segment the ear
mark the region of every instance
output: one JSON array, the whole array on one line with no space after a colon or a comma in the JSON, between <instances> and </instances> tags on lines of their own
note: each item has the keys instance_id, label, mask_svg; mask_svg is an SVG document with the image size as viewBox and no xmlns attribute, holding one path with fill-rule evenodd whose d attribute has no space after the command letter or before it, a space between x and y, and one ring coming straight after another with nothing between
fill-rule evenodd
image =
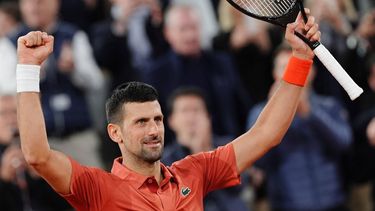
<instances>
[{"instance_id":1,"label":"ear","mask_svg":"<svg viewBox=\"0 0 375 211\"><path fill-rule=\"evenodd\" d=\"M107 125L107 130L108 134L112 141L113 141L119 144L119 143L123 143L123 138L120 126L119 125L110 123L110 124Z\"/></svg>"}]
</instances>

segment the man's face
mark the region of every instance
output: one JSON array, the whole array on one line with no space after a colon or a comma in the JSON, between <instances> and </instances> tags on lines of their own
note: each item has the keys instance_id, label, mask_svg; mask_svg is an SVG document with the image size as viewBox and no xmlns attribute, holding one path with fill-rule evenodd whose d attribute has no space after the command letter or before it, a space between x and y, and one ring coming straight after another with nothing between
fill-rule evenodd
<instances>
[{"instance_id":1,"label":"man's face","mask_svg":"<svg viewBox=\"0 0 375 211\"><path fill-rule=\"evenodd\" d=\"M16 100L14 96L4 96L0 97L0 142L4 144L9 144L17 130L17 117L16 104Z\"/></svg>"},{"instance_id":2,"label":"man's face","mask_svg":"<svg viewBox=\"0 0 375 211\"><path fill-rule=\"evenodd\" d=\"M186 136L193 137L197 135L196 132L202 132L202 126L205 125L210 124L210 120L204 101L200 97L193 95L188 95L184 96L180 96L176 98L173 104L173 111L169 119L170 126L177 136Z\"/></svg>"},{"instance_id":3,"label":"man's face","mask_svg":"<svg viewBox=\"0 0 375 211\"><path fill-rule=\"evenodd\" d=\"M175 52L185 56L195 56L199 54L201 49L200 44L200 28L199 20L198 16L195 11L184 8L178 8L170 12L170 17L165 29L166 37Z\"/></svg>"},{"instance_id":4,"label":"man's face","mask_svg":"<svg viewBox=\"0 0 375 211\"><path fill-rule=\"evenodd\" d=\"M20 3L20 8L22 16L24 21L29 27L37 29L44 27L46 27L53 22L57 18L59 6L59 0L21 0Z\"/></svg>"},{"instance_id":5,"label":"man's face","mask_svg":"<svg viewBox=\"0 0 375 211\"><path fill-rule=\"evenodd\" d=\"M164 146L164 131L163 116L160 105L157 101L150 101L152 102L136 103L126 103L123 108L124 120L121 129L124 147L124 156L131 157L136 160L140 160L152 163L160 159L162 155Z\"/></svg>"}]
</instances>

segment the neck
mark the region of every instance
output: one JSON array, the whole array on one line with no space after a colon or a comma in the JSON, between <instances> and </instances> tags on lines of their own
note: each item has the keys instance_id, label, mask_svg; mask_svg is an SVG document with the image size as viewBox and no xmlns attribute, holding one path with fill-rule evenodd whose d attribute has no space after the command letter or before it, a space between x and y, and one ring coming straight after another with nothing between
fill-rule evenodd
<instances>
[{"instance_id":1,"label":"neck","mask_svg":"<svg viewBox=\"0 0 375 211\"><path fill-rule=\"evenodd\" d=\"M187 53L179 51L175 51L177 50L173 51L178 55L185 58L193 59L198 58L200 57L202 53L201 50L194 52Z\"/></svg>"},{"instance_id":2,"label":"neck","mask_svg":"<svg viewBox=\"0 0 375 211\"><path fill-rule=\"evenodd\" d=\"M212 140L212 135L211 133L207 133L205 136L201 137L188 137L181 135L177 135L177 139L179 144L189 149L192 155L198 153L212 150L214 148ZM191 144L194 143L196 144Z\"/></svg>"},{"instance_id":3,"label":"neck","mask_svg":"<svg viewBox=\"0 0 375 211\"><path fill-rule=\"evenodd\" d=\"M122 164L128 168L129 169L139 174L147 176L154 176L154 177L159 184L163 180L162 176L160 160L150 163L143 160L131 158L130 156L123 156L123 159ZM125 153L128 154L130 153Z\"/></svg>"},{"instance_id":4,"label":"neck","mask_svg":"<svg viewBox=\"0 0 375 211\"><path fill-rule=\"evenodd\" d=\"M52 33L55 27L57 22L55 21L57 20L54 20L46 24L41 26L40 29L41 30L45 32Z\"/></svg>"}]
</instances>

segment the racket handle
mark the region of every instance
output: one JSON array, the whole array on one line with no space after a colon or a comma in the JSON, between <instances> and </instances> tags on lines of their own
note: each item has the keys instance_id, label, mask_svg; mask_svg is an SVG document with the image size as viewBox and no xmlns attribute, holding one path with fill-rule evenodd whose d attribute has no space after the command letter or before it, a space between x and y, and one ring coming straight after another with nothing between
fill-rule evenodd
<instances>
[{"instance_id":1,"label":"racket handle","mask_svg":"<svg viewBox=\"0 0 375 211\"><path fill-rule=\"evenodd\" d=\"M363 89L356 84L353 80L342 67L332 55L324 46L324 45L321 44L313 50L315 54L328 70L339 83L345 90L349 96L352 101L361 95L363 91Z\"/></svg>"}]
</instances>

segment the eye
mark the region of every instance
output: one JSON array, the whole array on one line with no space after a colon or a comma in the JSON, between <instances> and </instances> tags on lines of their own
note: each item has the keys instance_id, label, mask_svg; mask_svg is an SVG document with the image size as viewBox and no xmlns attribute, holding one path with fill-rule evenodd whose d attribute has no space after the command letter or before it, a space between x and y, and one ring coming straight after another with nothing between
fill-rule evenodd
<instances>
[{"instance_id":1,"label":"eye","mask_svg":"<svg viewBox=\"0 0 375 211\"><path fill-rule=\"evenodd\" d=\"M136 124L139 125L145 125L146 121L145 119L141 119L137 121Z\"/></svg>"},{"instance_id":2,"label":"eye","mask_svg":"<svg viewBox=\"0 0 375 211\"><path fill-rule=\"evenodd\" d=\"M162 117L156 117L155 120L155 122L160 123L164 120L163 119Z\"/></svg>"}]
</instances>

